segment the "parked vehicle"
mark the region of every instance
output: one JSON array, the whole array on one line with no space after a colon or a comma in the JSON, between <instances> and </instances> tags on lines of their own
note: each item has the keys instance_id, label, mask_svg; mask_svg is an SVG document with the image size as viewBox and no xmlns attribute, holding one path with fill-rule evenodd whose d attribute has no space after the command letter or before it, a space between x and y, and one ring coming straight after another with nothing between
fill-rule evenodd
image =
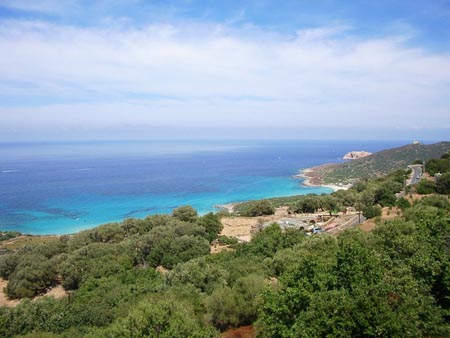
<instances>
[{"instance_id":1,"label":"parked vehicle","mask_svg":"<svg viewBox=\"0 0 450 338\"><path fill-rule=\"evenodd\" d=\"M324 232L324 229L323 229L319 227L315 227L314 229L313 227L313 234L315 234L319 233Z\"/></svg>"}]
</instances>

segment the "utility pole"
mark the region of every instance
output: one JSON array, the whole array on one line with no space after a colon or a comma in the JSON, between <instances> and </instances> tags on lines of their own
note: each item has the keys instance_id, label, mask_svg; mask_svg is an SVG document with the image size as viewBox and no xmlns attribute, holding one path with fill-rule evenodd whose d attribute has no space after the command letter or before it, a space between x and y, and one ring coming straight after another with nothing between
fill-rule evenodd
<instances>
[{"instance_id":1,"label":"utility pole","mask_svg":"<svg viewBox=\"0 0 450 338\"><path fill-rule=\"evenodd\" d=\"M362 202L358 201L358 224L361 224L361 203Z\"/></svg>"},{"instance_id":2,"label":"utility pole","mask_svg":"<svg viewBox=\"0 0 450 338\"><path fill-rule=\"evenodd\" d=\"M406 174L402 175L404 176L403 179L404 177L403 192L403 196L406 196Z\"/></svg>"}]
</instances>

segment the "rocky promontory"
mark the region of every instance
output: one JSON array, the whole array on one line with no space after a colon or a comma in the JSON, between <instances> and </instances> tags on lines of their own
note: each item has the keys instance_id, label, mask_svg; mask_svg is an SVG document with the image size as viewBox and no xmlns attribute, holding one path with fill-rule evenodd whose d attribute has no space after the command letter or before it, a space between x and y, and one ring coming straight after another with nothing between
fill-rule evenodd
<instances>
[{"instance_id":1,"label":"rocky promontory","mask_svg":"<svg viewBox=\"0 0 450 338\"><path fill-rule=\"evenodd\" d=\"M343 159L350 160L362 158L368 156L372 154L372 153L365 151L351 151L353 152L349 152L344 155Z\"/></svg>"}]
</instances>

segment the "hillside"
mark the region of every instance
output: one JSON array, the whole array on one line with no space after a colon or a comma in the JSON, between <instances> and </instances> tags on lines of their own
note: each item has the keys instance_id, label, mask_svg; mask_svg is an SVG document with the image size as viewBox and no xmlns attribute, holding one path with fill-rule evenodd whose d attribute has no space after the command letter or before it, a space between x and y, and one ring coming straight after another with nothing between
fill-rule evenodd
<instances>
[{"instance_id":1,"label":"hillside","mask_svg":"<svg viewBox=\"0 0 450 338\"><path fill-rule=\"evenodd\" d=\"M382 176L394 170L403 169L408 165L417 160L427 160L433 158L439 158L440 155L450 150L450 142L441 142L429 145L419 144L411 144L378 152L363 158L352 160L354 161L338 164L329 164L314 168L304 174L311 179L311 183L316 184L325 183L323 184L338 183L350 183L360 178L370 178Z\"/></svg>"},{"instance_id":2,"label":"hillside","mask_svg":"<svg viewBox=\"0 0 450 338\"><path fill-rule=\"evenodd\" d=\"M223 235L220 215L211 213L201 216L190 206L176 208L171 215L152 215L142 219L127 219L118 223L111 223L70 235L55 237L20 236L16 233L2 233L3 251L0 255L0 281L4 286L4 306L0 306L0 337L94 338L105 337L217 338L257 333L260 338L291 337L404 337L407 331L411 337L450 337L450 291L448 239L450 235L450 203L447 197L448 191L424 195L414 201L395 197L402 187L404 171L396 172L332 194L289 197L243 203L241 213L257 217L244 217L256 224L277 205L288 205L292 217L323 211L334 212L361 209L363 217L374 220L360 229L355 224L341 223L343 229L335 235L326 231L313 234L294 228L283 229L277 224L265 226L244 243ZM215 251L218 246L226 246L227 250Z\"/></svg>"}]
</instances>

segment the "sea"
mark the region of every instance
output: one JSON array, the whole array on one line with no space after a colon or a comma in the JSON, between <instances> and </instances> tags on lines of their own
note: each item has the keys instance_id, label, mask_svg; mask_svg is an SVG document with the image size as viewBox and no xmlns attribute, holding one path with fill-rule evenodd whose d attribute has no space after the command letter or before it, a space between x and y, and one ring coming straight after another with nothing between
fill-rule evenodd
<instances>
[{"instance_id":1,"label":"sea","mask_svg":"<svg viewBox=\"0 0 450 338\"><path fill-rule=\"evenodd\" d=\"M170 213L178 206L191 205L201 214L217 210L216 206L229 203L280 196L331 193L329 188L304 186L301 179L294 177L300 170L325 163L341 162L344 153L355 150L363 150L373 152L406 144L401 141L377 141L235 140L229 141L184 140L170 141L152 140L148 141L103 141L0 143L0 230L18 231L29 234L68 234L109 222L120 221L127 218L142 218L150 214Z\"/></svg>"}]
</instances>

